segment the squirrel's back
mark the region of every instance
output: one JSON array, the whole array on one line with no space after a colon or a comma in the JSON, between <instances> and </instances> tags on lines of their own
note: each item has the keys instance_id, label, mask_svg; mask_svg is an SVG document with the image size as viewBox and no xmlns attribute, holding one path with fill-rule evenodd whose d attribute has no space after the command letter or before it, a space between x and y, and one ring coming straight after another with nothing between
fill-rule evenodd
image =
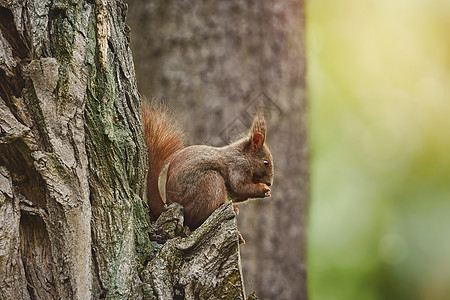
<instances>
[{"instance_id":1,"label":"squirrel's back","mask_svg":"<svg viewBox=\"0 0 450 300\"><path fill-rule=\"evenodd\" d=\"M158 188L158 179L167 158L177 151L185 147L185 135L176 122L171 117L167 108L160 105L150 104L143 102L141 107L142 111L142 117L143 127L146 138L146 142L148 150L149 164L147 191L148 202L150 206L150 217L153 221L159 216L163 209L164 205L161 199Z\"/></svg>"}]
</instances>

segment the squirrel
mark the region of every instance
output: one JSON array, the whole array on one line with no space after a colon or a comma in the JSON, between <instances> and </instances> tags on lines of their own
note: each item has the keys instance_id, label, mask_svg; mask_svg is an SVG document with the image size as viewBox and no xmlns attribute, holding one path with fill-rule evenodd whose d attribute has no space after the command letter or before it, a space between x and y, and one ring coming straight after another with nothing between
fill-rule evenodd
<instances>
[{"instance_id":1,"label":"squirrel","mask_svg":"<svg viewBox=\"0 0 450 300\"><path fill-rule=\"evenodd\" d=\"M171 117L167 108L143 102L141 106L143 127L146 138L149 160L147 191L150 220L155 221L164 209L165 203L169 205L176 201L184 207L184 224L193 230L199 227L208 217L215 210L229 199L233 201L235 212L239 212L234 203L239 203L252 198L262 198L272 196L270 187L273 183L274 167L271 153L265 143L267 126L264 115L261 111L255 116L248 135L226 146L216 147L201 145L185 146L185 134Z\"/></svg>"}]
</instances>

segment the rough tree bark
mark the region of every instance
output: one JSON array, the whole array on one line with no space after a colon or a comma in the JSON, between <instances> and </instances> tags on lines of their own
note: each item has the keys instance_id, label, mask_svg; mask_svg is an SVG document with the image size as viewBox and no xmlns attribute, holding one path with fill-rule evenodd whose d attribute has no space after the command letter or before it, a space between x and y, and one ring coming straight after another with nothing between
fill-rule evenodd
<instances>
[{"instance_id":1,"label":"rough tree bark","mask_svg":"<svg viewBox=\"0 0 450 300\"><path fill-rule=\"evenodd\" d=\"M237 299L243 298L236 225L231 205L222 206L200 230L190 234L180 226L182 215L176 206L167 211L159 229L149 226L143 197L147 167L147 159L140 118L140 105L125 20L126 8L122 2L113 0L80 1L60 0L24 1L0 0L0 299L96 299L100 298L129 299L165 299L165 295L184 295L188 299L221 297L215 291L219 286L221 293ZM168 271L169 265L179 267Z\"/></svg>"},{"instance_id":2,"label":"rough tree bark","mask_svg":"<svg viewBox=\"0 0 450 300\"><path fill-rule=\"evenodd\" d=\"M129 5L128 22L132 30L131 41L136 64L137 79L141 92L149 98L165 99L175 110L193 143L223 145L236 132L247 128L251 119L249 115L258 107L264 107L270 115L268 142L273 154L275 166L275 183L272 190L272 198L240 206L239 228L247 243L241 249L244 276L248 291L256 290L256 294L263 299L306 299L305 243L305 222L308 191L308 169L306 129L304 34L303 1L294 0L282 1L164 1L126 0Z\"/></svg>"}]
</instances>

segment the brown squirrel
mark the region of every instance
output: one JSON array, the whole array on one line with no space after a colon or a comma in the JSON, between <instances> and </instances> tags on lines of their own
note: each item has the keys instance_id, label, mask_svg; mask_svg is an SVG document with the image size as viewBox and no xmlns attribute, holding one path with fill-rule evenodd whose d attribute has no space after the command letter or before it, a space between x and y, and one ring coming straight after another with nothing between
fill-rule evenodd
<instances>
[{"instance_id":1,"label":"brown squirrel","mask_svg":"<svg viewBox=\"0 0 450 300\"><path fill-rule=\"evenodd\" d=\"M203 145L195 145L186 147L184 142L185 138L184 134L171 118L166 108L156 107L152 104L142 103L142 121L148 149L149 161L148 184L147 192L150 211L150 220L155 221L163 211L164 203L170 204L177 201L184 207L185 223L190 229L194 230L201 225L214 210L231 198L234 203L242 202L251 198L257 198L270 197L270 187L273 182L273 168L272 155L265 143L267 127L263 113L258 113L255 117L248 135L227 146L221 147L214 147Z\"/></svg>"}]
</instances>

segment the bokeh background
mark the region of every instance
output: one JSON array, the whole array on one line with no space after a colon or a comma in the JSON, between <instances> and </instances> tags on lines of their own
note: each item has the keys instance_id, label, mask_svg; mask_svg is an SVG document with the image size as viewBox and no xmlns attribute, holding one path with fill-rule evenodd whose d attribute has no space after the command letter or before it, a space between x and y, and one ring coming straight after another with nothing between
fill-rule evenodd
<instances>
[{"instance_id":1,"label":"bokeh background","mask_svg":"<svg viewBox=\"0 0 450 300\"><path fill-rule=\"evenodd\" d=\"M311 300L342 299L450 299L450 1L446 0L313 0L306 4L307 55L308 67L307 75L308 97L310 104L311 176L311 197L308 236L308 286Z\"/></svg>"}]
</instances>

